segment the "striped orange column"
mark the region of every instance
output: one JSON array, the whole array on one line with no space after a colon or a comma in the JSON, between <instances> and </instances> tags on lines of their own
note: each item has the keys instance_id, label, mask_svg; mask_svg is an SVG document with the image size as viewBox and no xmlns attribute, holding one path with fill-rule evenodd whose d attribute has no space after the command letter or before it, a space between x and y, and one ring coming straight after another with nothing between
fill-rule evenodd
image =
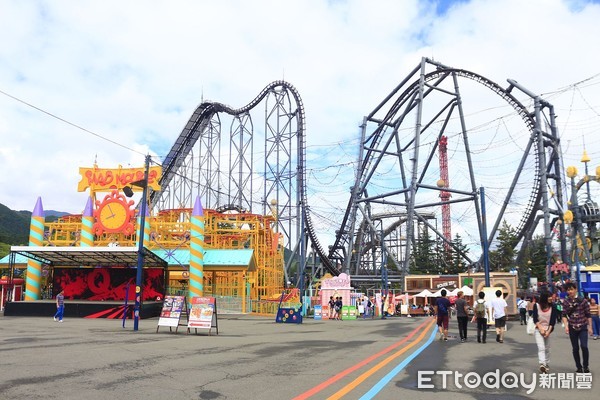
<instances>
[{"instance_id":1,"label":"striped orange column","mask_svg":"<svg viewBox=\"0 0 600 400\"><path fill-rule=\"evenodd\" d=\"M41 263L28 258L26 278L25 301L31 301L40 299L41 287ZM38 197L32 216L30 226L29 246L43 246L43 241L45 218L42 204L41 197Z\"/></svg>"},{"instance_id":2,"label":"striped orange column","mask_svg":"<svg viewBox=\"0 0 600 400\"><path fill-rule=\"evenodd\" d=\"M203 297L203 273L204 261L203 257L204 249L204 232L205 228L204 223L204 214L201 202L199 197L197 197L192 213L191 220L190 258L189 283L189 300L193 297Z\"/></svg>"},{"instance_id":3,"label":"striped orange column","mask_svg":"<svg viewBox=\"0 0 600 400\"><path fill-rule=\"evenodd\" d=\"M80 237L80 247L92 247L94 243L93 225L94 223L92 198L88 197L87 203L82 216L82 223Z\"/></svg>"},{"instance_id":4,"label":"striped orange column","mask_svg":"<svg viewBox=\"0 0 600 400\"><path fill-rule=\"evenodd\" d=\"M137 222L137 229L136 246L139 246L139 241L141 237L143 237L143 246L147 248L149 246L150 242L151 225L150 224L150 215L148 207L146 207L146 211L143 236L141 234L140 230L141 224L141 217L142 216L138 215Z\"/></svg>"}]
</instances>

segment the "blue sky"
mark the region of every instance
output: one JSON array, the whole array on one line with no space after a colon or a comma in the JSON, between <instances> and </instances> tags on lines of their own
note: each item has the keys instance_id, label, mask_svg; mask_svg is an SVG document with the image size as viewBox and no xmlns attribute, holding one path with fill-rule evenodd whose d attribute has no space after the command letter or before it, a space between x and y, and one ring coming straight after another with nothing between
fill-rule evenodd
<instances>
[{"instance_id":1,"label":"blue sky","mask_svg":"<svg viewBox=\"0 0 600 400\"><path fill-rule=\"evenodd\" d=\"M40 195L46 208L80 213L85 204L85 193L76 193L79 166L142 165L145 152L164 156L202 98L237 106L247 105L269 82L283 78L298 89L306 107L309 184L315 212L323 216L320 229L331 232L348 199L360 121L425 57L472 71L503 85L511 77L556 105L566 165L579 163L584 143L595 167L600 159L600 53L596 42L600 34L600 5L598 1L522 0L426 1L245 1L31 1L7 0L0 2L0 89L0 164L4 172L0 177L0 202L11 208L31 210ZM95 136L15 100L11 95L101 136Z\"/></svg>"}]
</instances>

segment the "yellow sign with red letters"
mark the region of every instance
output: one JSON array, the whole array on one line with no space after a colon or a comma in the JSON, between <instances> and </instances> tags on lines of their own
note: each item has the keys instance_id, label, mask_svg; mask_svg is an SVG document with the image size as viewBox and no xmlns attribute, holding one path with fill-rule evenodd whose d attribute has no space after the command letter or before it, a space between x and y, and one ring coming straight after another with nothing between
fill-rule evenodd
<instances>
[{"instance_id":1,"label":"yellow sign with red letters","mask_svg":"<svg viewBox=\"0 0 600 400\"><path fill-rule=\"evenodd\" d=\"M94 192L110 191L116 189L121 189L126 186L130 186L132 182L142 181L144 178L145 168L123 168L120 166L115 169L109 169L93 167L92 168L80 167L79 172L81 176L81 180L78 184L78 191L83 192L89 188ZM156 191L160 191L159 180L162 174L162 166L154 166L149 168L148 181L148 186ZM141 191L142 187L131 186L133 191Z\"/></svg>"}]
</instances>

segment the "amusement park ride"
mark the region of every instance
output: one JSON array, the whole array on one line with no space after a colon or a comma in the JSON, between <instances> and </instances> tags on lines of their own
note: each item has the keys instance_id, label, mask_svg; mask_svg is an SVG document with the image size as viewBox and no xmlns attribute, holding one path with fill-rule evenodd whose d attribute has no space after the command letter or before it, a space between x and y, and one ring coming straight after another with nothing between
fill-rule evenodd
<instances>
[{"instance_id":1,"label":"amusement park ride","mask_svg":"<svg viewBox=\"0 0 600 400\"><path fill-rule=\"evenodd\" d=\"M236 109L217 102L202 102L195 110L161 165L150 168L148 191L148 237L143 246L168 258L167 287L187 279L194 203L199 197L204 208L204 250L254 250L253 266L212 265L204 276L204 292L222 295L245 295L254 300L277 297L291 279L299 289L325 275L350 274L354 283L400 282L413 266L412 252L423 230L434 234L445 248L458 252L468 270L483 269L483 255L476 257L462 252L452 241L451 232L462 232L476 247L488 241L493 248L502 221L508 220L517 227L515 247L525 248L541 224L546 248L549 272L555 242L563 260L569 260L566 225L571 224L571 238L580 250L573 253L591 265L598 254L597 224L600 220L597 204L590 199L589 183L600 178L587 174L575 184L576 170L567 169L573 191L568 205L559 138L553 106L512 79L505 88L474 72L453 68L425 58L363 119L355 180L333 244L325 251L318 238L308 202L306 174L306 135L304 106L296 88L284 81L274 81L246 106ZM84 235L85 214L67 216L54 223L46 223L40 246L69 246L130 247L138 243L139 209L122 194L123 188L141 177L142 169L101 169L97 167L82 169L83 190L89 188L93 206L91 235ZM479 202L483 187L489 204L484 215ZM580 204L576 194L585 186L588 196ZM437 230L436 215L443 215L443 231ZM309 266L308 253L314 255L314 263ZM264 159L257 157L257 147L264 153ZM119 179L107 183L108 174Z\"/></svg>"}]
</instances>

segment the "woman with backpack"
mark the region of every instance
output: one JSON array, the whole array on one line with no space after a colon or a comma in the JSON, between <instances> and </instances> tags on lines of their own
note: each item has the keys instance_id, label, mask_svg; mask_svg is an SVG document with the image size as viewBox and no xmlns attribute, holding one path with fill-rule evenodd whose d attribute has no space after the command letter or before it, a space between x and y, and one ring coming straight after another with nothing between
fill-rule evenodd
<instances>
[{"instance_id":1,"label":"woman with backpack","mask_svg":"<svg viewBox=\"0 0 600 400\"><path fill-rule=\"evenodd\" d=\"M471 322L477 322L477 342L486 344L487 330L487 309L490 307L484 299L485 297L485 292L478 292L478 298L475 303L474 308L474 315Z\"/></svg>"},{"instance_id":2,"label":"woman with backpack","mask_svg":"<svg viewBox=\"0 0 600 400\"><path fill-rule=\"evenodd\" d=\"M546 374L549 372L550 345L549 338L550 335L553 331L556 320L560 315L555 305L549 301L549 296L548 292L542 292L539 301L533 308L533 318L536 328L534 335L538 349L538 357L540 365L540 372Z\"/></svg>"}]
</instances>

